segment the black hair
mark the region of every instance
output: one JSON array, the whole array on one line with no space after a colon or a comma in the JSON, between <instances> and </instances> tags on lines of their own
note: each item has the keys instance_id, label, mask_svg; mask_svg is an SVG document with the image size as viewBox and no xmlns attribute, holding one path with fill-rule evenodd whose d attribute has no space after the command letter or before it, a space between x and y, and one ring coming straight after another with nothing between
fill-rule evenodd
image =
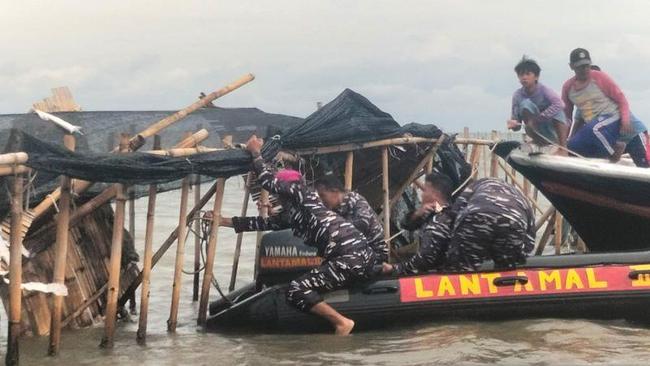
<instances>
[{"instance_id":1,"label":"black hair","mask_svg":"<svg viewBox=\"0 0 650 366\"><path fill-rule=\"evenodd\" d=\"M315 183L315 187L318 189L322 188L326 190L333 191L345 192L345 188L341 181L335 175L331 174L327 174L318 179Z\"/></svg>"},{"instance_id":2,"label":"black hair","mask_svg":"<svg viewBox=\"0 0 650 366\"><path fill-rule=\"evenodd\" d=\"M524 56L515 67L514 70L518 75L528 72L532 72L535 76L539 77L541 71L540 67L536 61L525 56Z\"/></svg>"},{"instance_id":3,"label":"black hair","mask_svg":"<svg viewBox=\"0 0 650 366\"><path fill-rule=\"evenodd\" d=\"M592 65L594 64L590 65L591 70L601 71L601 68L597 65Z\"/></svg>"},{"instance_id":4,"label":"black hair","mask_svg":"<svg viewBox=\"0 0 650 366\"><path fill-rule=\"evenodd\" d=\"M449 201L451 201L453 190L453 183L451 179L447 175L439 173L434 172L429 174L425 176L425 182L431 184L431 186L439 192Z\"/></svg>"}]
</instances>

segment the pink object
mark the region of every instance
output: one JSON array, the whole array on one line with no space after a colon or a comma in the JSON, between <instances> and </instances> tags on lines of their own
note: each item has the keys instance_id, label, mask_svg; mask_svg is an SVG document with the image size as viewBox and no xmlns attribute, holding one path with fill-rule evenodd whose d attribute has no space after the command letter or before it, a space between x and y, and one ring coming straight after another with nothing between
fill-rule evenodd
<instances>
[{"instance_id":1,"label":"pink object","mask_svg":"<svg viewBox=\"0 0 650 366\"><path fill-rule=\"evenodd\" d=\"M290 182L299 181L302 179L302 175L299 171L291 169L284 169L277 172L276 177L279 181L286 182Z\"/></svg>"}]
</instances>

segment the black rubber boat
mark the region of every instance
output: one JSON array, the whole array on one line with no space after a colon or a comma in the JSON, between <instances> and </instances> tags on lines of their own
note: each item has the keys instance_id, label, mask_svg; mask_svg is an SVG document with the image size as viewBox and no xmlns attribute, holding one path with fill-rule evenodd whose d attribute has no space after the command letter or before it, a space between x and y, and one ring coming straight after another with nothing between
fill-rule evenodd
<instances>
[{"instance_id":1,"label":"black rubber boat","mask_svg":"<svg viewBox=\"0 0 650 366\"><path fill-rule=\"evenodd\" d=\"M402 322L416 322L439 319L478 319L489 320L536 317L559 317L601 319L622 318L646 322L650 316L647 311L650 301L650 250L618 253L602 253L530 257L527 264L514 271L492 271L492 263L485 263L479 272L467 273L437 273L397 278L382 278L366 283L360 283L347 290L339 290L326 295L326 300L339 311L355 320L357 329L383 327ZM266 234L263 239L257 281L227 295L228 300L222 299L211 303L207 329L212 330L224 330L230 328L254 328L313 332L329 329L328 325L317 317L299 312L285 302L286 283L320 262L313 249L302 244L288 230Z\"/></svg>"},{"instance_id":2,"label":"black rubber boat","mask_svg":"<svg viewBox=\"0 0 650 366\"><path fill-rule=\"evenodd\" d=\"M356 329L379 327L400 323L440 319L474 319L489 320L543 317L601 319L624 319L650 323L650 239L650 170L616 165L604 162L524 153L513 146L501 152L511 165L528 178L574 226L587 243L591 253L529 257L527 263L512 271L494 271L491 263L485 263L477 273L436 273L396 278L381 278L328 294L325 299L337 310L356 321ZM209 330L223 330L231 328L255 328L312 332L330 329L328 324L317 317L299 312L285 302L285 292L288 281L320 263L314 249L306 246L288 231L267 233L263 238L255 283L235 291L210 305Z\"/></svg>"}]
</instances>

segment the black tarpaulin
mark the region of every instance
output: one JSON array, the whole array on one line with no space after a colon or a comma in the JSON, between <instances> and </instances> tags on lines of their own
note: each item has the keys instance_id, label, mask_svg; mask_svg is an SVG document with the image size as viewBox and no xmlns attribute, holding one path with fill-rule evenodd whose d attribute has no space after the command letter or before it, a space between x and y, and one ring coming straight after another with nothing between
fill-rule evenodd
<instances>
[{"instance_id":1,"label":"black tarpaulin","mask_svg":"<svg viewBox=\"0 0 650 366\"><path fill-rule=\"evenodd\" d=\"M250 169L251 155L247 151L239 149L224 150L197 154L185 157L171 157L135 152L123 154L99 153L88 153L82 154L70 151L62 147L47 143L22 132L20 151L28 152L29 158L25 165L38 171L90 181L99 182L148 185L167 182L177 180L191 174L198 174L218 178L223 178L245 173Z\"/></svg>"}]
</instances>

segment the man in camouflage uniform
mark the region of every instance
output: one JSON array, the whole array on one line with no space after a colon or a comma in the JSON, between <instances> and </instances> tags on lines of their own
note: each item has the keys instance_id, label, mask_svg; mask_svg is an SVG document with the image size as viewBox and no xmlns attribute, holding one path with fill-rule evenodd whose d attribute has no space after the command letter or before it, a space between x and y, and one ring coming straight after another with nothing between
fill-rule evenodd
<instances>
[{"instance_id":1,"label":"man in camouflage uniform","mask_svg":"<svg viewBox=\"0 0 650 366\"><path fill-rule=\"evenodd\" d=\"M289 216L290 226L294 235L302 238L306 244L317 248L318 253L324 260L319 266L290 283L287 292L287 301L302 311L311 312L328 320L335 328L338 335L348 335L354 326L354 321L343 316L322 300L321 293L344 287L356 280L368 278L371 274L375 262L374 253L368 245L366 238L350 223L324 205L317 193L306 186L299 172L292 170L285 170L274 174L260 156L261 141L254 136L247 142L247 148L254 156L253 168L263 189L278 195ZM265 230L269 228L284 228L286 220L238 217L234 217L230 220L226 220L226 225L232 224L236 231Z\"/></svg>"},{"instance_id":2,"label":"man in camouflage uniform","mask_svg":"<svg viewBox=\"0 0 650 366\"><path fill-rule=\"evenodd\" d=\"M526 255L534 248L534 217L532 209L526 198L517 188L498 179L487 178L472 182L454 202L450 204L453 187L450 180L443 175L433 174L426 177L425 187L423 191L423 206L411 216L411 222L405 225L411 228L422 227L422 236L419 252L408 260L394 265L384 264L383 273L411 274L433 270L466 271L477 270L484 260L493 260L496 268L503 269L512 268L517 264L524 263Z\"/></svg>"},{"instance_id":3,"label":"man in camouflage uniform","mask_svg":"<svg viewBox=\"0 0 650 366\"><path fill-rule=\"evenodd\" d=\"M358 193L353 191L347 192L344 187L338 179L332 175L327 175L315 182L315 187L325 206L332 210L354 225L367 239L369 245L375 253L376 264L381 264L387 261L389 250L384 238L384 230L375 212L364 197Z\"/></svg>"}]
</instances>

